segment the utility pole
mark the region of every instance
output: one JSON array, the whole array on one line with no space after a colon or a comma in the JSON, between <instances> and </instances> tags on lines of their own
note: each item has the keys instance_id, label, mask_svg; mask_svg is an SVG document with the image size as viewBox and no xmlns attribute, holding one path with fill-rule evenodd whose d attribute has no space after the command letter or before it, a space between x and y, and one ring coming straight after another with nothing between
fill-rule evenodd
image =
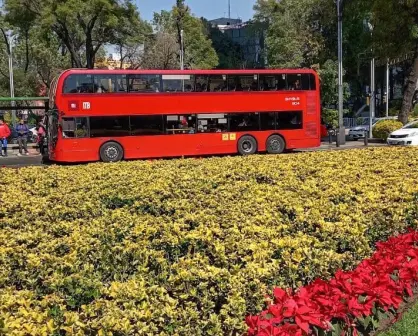
<instances>
[{"instance_id":1,"label":"utility pole","mask_svg":"<svg viewBox=\"0 0 418 336\"><path fill-rule=\"evenodd\" d=\"M231 19L231 2L232 1L228 0L228 18Z\"/></svg>"},{"instance_id":2,"label":"utility pole","mask_svg":"<svg viewBox=\"0 0 418 336\"><path fill-rule=\"evenodd\" d=\"M339 144L345 144L345 130L343 120L343 59L342 36L342 28L343 30L342 21L342 0L337 0L338 29L338 97L339 129Z\"/></svg>"},{"instance_id":3,"label":"utility pole","mask_svg":"<svg viewBox=\"0 0 418 336\"><path fill-rule=\"evenodd\" d=\"M371 61L371 73L370 94L370 104L369 125L369 137L372 138L373 136L373 132L372 128L373 124L373 120L375 117L375 105L376 101L375 96L375 59L373 53L373 46L371 49L372 58ZM371 33L371 38L373 41L373 25L368 21L367 20L367 25Z\"/></svg>"},{"instance_id":4,"label":"utility pole","mask_svg":"<svg viewBox=\"0 0 418 336\"><path fill-rule=\"evenodd\" d=\"M390 71L389 60L388 58L386 65L386 117L390 116L389 115L389 104L390 86Z\"/></svg>"},{"instance_id":5,"label":"utility pole","mask_svg":"<svg viewBox=\"0 0 418 336\"><path fill-rule=\"evenodd\" d=\"M372 55L371 66L371 93L370 110L369 134L369 137L372 138L373 136L372 128L373 122L374 117L375 119L376 113L376 99L375 78L375 59Z\"/></svg>"},{"instance_id":6,"label":"utility pole","mask_svg":"<svg viewBox=\"0 0 418 336\"><path fill-rule=\"evenodd\" d=\"M181 70L184 70L184 32L183 28L180 32L180 64Z\"/></svg>"},{"instance_id":7,"label":"utility pole","mask_svg":"<svg viewBox=\"0 0 418 336\"><path fill-rule=\"evenodd\" d=\"M14 92L14 83L13 62L13 39L14 37L12 32L8 31L5 36L6 40L6 44L8 56L9 79L10 93L10 97L13 98L15 97ZM14 129L16 125L16 111L12 108L16 105L14 100L11 101L12 111L11 110L12 118L12 123Z\"/></svg>"}]
</instances>

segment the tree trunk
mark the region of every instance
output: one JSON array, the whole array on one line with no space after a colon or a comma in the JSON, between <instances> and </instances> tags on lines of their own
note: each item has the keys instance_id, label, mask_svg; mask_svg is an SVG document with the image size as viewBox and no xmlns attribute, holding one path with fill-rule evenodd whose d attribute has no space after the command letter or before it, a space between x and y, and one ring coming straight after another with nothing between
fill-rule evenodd
<instances>
[{"instance_id":1,"label":"tree trunk","mask_svg":"<svg viewBox=\"0 0 418 336\"><path fill-rule=\"evenodd\" d=\"M391 67L390 70L390 97L388 97L389 101L393 100L394 98L394 87L395 83L394 76L394 71Z\"/></svg>"},{"instance_id":2,"label":"tree trunk","mask_svg":"<svg viewBox=\"0 0 418 336\"><path fill-rule=\"evenodd\" d=\"M30 62L29 47L29 30L25 30L25 57L26 57L24 73L26 74L28 71Z\"/></svg>"},{"instance_id":3,"label":"tree trunk","mask_svg":"<svg viewBox=\"0 0 418 336\"><path fill-rule=\"evenodd\" d=\"M94 67L95 55L94 50L91 33L89 32L90 33L86 34L86 40L85 44L86 50L86 67L89 69L93 69Z\"/></svg>"},{"instance_id":4,"label":"tree trunk","mask_svg":"<svg viewBox=\"0 0 418 336\"><path fill-rule=\"evenodd\" d=\"M408 119L412 109L413 98L415 93L417 84L418 76L418 43L414 55L414 59L409 72L408 73L404 91L402 106L399 116L399 120L404 124L408 123Z\"/></svg>"},{"instance_id":5,"label":"tree trunk","mask_svg":"<svg viewBox=\"0 0 418 336\"><path fill-rule=\"evenodd\" d=\"M70 35L66 26L64 25L58 25L53 29L64 44L70 53L71 57L72 66L78 68L82 68L83 66L80 57L75 48L74 44L71 40Z\"/></svg>"}]
</instances>

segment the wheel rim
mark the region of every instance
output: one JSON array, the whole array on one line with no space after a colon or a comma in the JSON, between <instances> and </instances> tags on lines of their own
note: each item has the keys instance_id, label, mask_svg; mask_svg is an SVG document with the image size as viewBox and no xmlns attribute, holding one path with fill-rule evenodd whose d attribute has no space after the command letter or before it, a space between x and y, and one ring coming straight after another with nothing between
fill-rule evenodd
<instances>
[{"instance_id":1,"label":"wheel rim","mask_svg":"<svg viewBox=\"0 0 418 336\"><path fill-rule=\"evenodd\" d=\"M242 148L245 153L250 153L252 151L253 147L253 146L252 142L248 140L244 140L242 144Z\"/></svg>"},{"instance_id":2,"label":"wheel rim","mask_svg":"<svg viewBox=\"0 0 418 336\"><path fill-rule=\"evenodd\" d=\"M279 151L281 148L281 144L279 140L277 139L272 139L270 142L270 146L271 150L275 151Z\"/></svg>"},{"instance_id":3,"label":"wheel rim","mask_svg":"<svg viewBox=\"0 0 418 336\"><path fill-rule=\"evenodd\" d=\"M119 154L119 153L118 149L114 146L110 146L106 148L105 153L105 154L109 160L116 160Z\"/></svg>"}]
</instances>

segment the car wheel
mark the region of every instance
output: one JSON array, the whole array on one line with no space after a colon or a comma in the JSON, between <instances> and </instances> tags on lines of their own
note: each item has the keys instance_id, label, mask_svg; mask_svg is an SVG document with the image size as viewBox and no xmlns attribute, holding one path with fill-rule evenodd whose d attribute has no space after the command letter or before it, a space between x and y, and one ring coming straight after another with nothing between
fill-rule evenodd
<instances>
[{"instance_id":1,"label":"car wheel","mask_svg":"<svg viewBox=\"0 0 418 336\"><path fill-rule=\"evenodd\" d=\"M123 159L124 155L124 152L122 147L119 143L113 142L108 142L103 145L102 146L100 150L100 157L103 162L117 162Z\"/></svg>"}]
</instances>

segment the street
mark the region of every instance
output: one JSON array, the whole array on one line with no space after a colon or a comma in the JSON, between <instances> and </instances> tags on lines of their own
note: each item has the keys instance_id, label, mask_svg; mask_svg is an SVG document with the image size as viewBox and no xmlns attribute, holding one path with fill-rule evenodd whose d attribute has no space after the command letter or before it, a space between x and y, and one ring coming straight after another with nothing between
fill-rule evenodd
<instances>
[{"instance_id":1,"label":"street","mask_svg":"<svg viewBox=\"0 0 418 336\"><path fill-rule=\"evenodd\" d=\"M42 157L39 155L35 155L25 156L19 157L15 155L11 155L7 157L0 157L0 167L16 168L30 166L39 166L43 165L42 162Z\"/></svg>"},{"instance_id":2,"label":"street","mask_svg":"<svg viewBox=\"0 0 418 336\"><path fill-rule=\"evenodd\" d=\"M30 166L43 166L46 164L42 163L42 157L38 154L31 153L29 156L23 156L19 157L14 154L9 155L8 157L0 157L0 167L15 168ZM300 149L293 151L295 152L316 151L339 150L344 150L365 148L363 141L348 141L340 147L336 147L335 142L331 144L327 142L322 142L320 147L316 148ZM370 143L369 146L370 147L386 146L386 144L378 143Z\"/></svg>"}]
</instances>

